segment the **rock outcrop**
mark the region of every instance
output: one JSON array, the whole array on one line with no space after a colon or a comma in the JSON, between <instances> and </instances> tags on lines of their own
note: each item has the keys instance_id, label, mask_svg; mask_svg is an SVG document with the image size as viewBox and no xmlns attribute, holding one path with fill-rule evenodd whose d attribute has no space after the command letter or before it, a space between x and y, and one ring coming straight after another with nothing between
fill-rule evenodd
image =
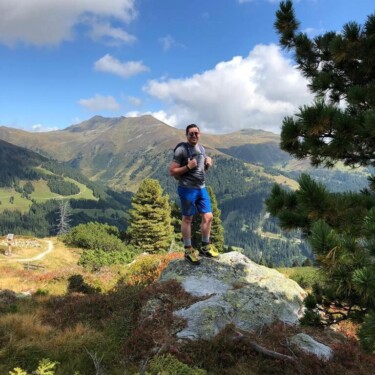
<instances>
[{"instance_id":1,"label":"rock outcrop","mask_svg":"<svg viewBox=\"0 0 375 375\"><path fill-rule=\"evenodd\" d=\"M303 299L306 293L297 283L273 269L258 265L250 260L244 255L237 252L229 252L221 255L219 259L203 258L199 266L193 266L183 260L178 260L171 262L161 275L160 280L165 281L172 279L179 281L187 292L193 295L203 297L200 301L186 308L175 312L175 314L187 320L187 327L177 334L178 338L185 339L211 338L216 335L228 324L233 324L238 328L248 331L280 321L290 324L297 323L303 312Z\"/></svg>"},{"instance_id":2,"label":"rock outcrop","mask_svg":"<svg viewBox=\"0 0 375 375\"><path fill-rule=\"evenodd\" d=\"M298 347L307 353L312 354L318 357L318 358L326 361L332 358L333 352L331 348L317 341L308 335L303 333L299 333L291 338L290 342Z\"/></svg>"}]
</instances>

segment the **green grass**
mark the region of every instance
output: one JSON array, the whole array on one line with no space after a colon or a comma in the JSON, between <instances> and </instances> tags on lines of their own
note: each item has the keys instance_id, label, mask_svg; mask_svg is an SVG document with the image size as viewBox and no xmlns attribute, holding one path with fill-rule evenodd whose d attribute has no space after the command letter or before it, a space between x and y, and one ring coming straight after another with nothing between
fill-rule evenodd
<instances>
[{"instance_id":1,"label":"green grass","mask_svg":"<svg viewBox=\"0 0 375 375\"><path fill-rule=\"evenodd\" d=\"M286 276L291 279L295 281L303 288L307 290L311 289L314 283L318 283L322 282L322 277L317 267L292 267L290 268L277 268L278 271Z\"/></svg>"},{"instance_id":2,"label":"green grass","mask_svg":"<svg viewBox=\"0 0 375 375\"><path fill-rule=\"evenodd\" d=\"M31 195L30 193L31 198L35 200L37 202L43 202L50 199L55 199L60 197L60 195L55 193L52 193L49 188L47 184L47 181L43 180L38 180L40 181L32 181L33 187L34 185L35 190Z\"/></svg>"},{"instance_id":3,"label":"green grass","mask_svg":"<svg viewBox=\"0 0 375 375\"><path fill-rule=\"evenodd\" d=\"M79 193L68 197L78 199L99 200L93 195L93 191L87 187L87 186L76 181L70 178L66 177L65 176L64 180L75 184L79 187L80 191Z\"/></svg>"},{"instance_id":4,"label":"green grass","mask_svg":"<svg viewBox=\"0 0 375 375\"><path fill-rule=\"evenodd\" d=\"M32 203L31 201L21 197L21 194L17 193L13 188L0 188L0 202L1 200L0 208L0 212L1 212L7 209L12 210L16 210L16 209L22 212L27 212L29 209ZM14 202L10 204L10 197L14 196Z\"/></svg>"},{"instance_id":5,"label":"green grass","mask_svg":"<svg viewBox=\"0 0 375 375\"><path fill-rule=\"evenodd\" d=\"M65 176L63 180L73 183L79 187L80 191L78 194L68 196L64 196L51 192L45 180L32 181L35 191L29 197L39 203L43 203L51 199L68 199L70 198L79 199L98 200L93 194L93 191L85 185ZM0 212L2 212L6 209L14 210L18 210L22 212L27 212L32 204L31 200L22 197L20 193L16 192L13 188L0 188ZM10 197L14 196L14 203L10 204ZM27 181L20 181L20 185L23 186ZM48 174L49 171L44 170L43 173ZM41 171L42 167L37 169Z\"/></svg>"},{"instance_id":6,"label":"green grass","mask_svg":"<svg viewBox=\"0 0 375 375\"><path fill-rule=\"evenodd\" d=\"M55 174L50 171L44 168L40 167L36 167L34 168L35 170L36 171L41 174L47 175L51 175Z\"/></svg>"}]
</instances>

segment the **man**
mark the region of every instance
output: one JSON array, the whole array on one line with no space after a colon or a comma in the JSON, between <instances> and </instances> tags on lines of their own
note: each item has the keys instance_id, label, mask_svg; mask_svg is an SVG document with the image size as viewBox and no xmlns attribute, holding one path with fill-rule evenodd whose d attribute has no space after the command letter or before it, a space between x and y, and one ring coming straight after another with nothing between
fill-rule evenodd
<instances>
[{"instance_id":1,"label":"man","mask_svg":"<svg viewBox=\"0 0 375 375\"><path fill-rule=\"evenodd\" d=\"M179 180L178 187L178 193L181 201L182 215L181 229L185 251L185 259L192 264L196 265L200 264L199 254L208 257L216 257L219 255L216 249L210 242L211 223L213 218L210 198L207 190L205 186L205 173L212 165L212 159L205 155L205 149L199 144L200 132L199 127L195 124L191 124L186 127L186 131L187 143L181 143L175 148L173 160L170 165L169 174ZM192 246L191 239L191 225L196 209L201 216L201 224L202 246L198 253Z\"/></svg>"}]
</instances>

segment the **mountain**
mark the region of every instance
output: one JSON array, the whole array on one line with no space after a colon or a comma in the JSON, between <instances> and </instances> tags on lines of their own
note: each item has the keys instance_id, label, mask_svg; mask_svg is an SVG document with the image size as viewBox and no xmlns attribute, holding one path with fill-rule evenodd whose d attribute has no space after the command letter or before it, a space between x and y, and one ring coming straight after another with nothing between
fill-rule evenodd
<instances>
[{"instance_id":1,"label":"mountain","mask_svg":"<svg viewBox=\"0 0 375 375\"><path fill-rule=\"evenodd\" d=\"M165 163L169 163L171 155L166 159L166 153L171 152L176 144L185 138L184 131L170 126L148 115L135 118L105 118L96 116L89 120L62 130L40 133L31 133L7 127L0 127L0 139L4 140L37 152L45 156L61 161L67 162L93 180L99 181L117 190L127 190L134 191L141 180L147 177L154 172L154 168L162 168L166 171L166 165L158 164L154 161L160 159ZM230 156L249 162L267 165L272 165L271 155L277 161L290 160L285 153L280 150L278 146L279 139L277 135L268 132L253 130L246 130L224 135L203 134L202 140L208 152L215 155Z\"/></svg>"},{"instance_id":2,"label":"mountain","mask_svg":"<svg viewBox=\"0 0 375 375\"><path fill-rule=\"evenodd\" d=\"M30 133L0 126L0 138L16 145L24 147L57 160L67 162L74 167L80 169L85 175L94 180L99 180L110 186L115 187L119 190L128 190L127 166L131 163L136 169L138 164L142 163L142 155L151 153L153 154L170 149L181 139L181 131L166 125L151 116L143 116L139 118L126 118L122 117L113 119L104 118L97 116L80 124L71 126L63 130L40 133ZM128 188L134 190L134 185Z\"/></svg>"},{"instance_id":3,"label":"mountain","mask_svg":"<svg viewBox=\"0 0 375 375\"><path fill-rule=\"evenodd\" d=\"M10 186L14 183L14 179L18 178L29 179L35 177L34 167L48 160L48 159L36 153L25 148L16 146L0 139L0 187Z\"/></svg>"},{"instance_id":4,"label":"mountain","mask_svg":"<svg viewBox=\"0 0 375 375\"><path fill-rule=\"evenodd\" d=\"M184 131L170 126L149 115L131 118L122 117L114 118L107 118L96 116L79 124L73 125L63 130L33 133L0 125L0 139L36 152L43 156L66 162L89 178L115 190L135 192L143 179L148 177L167 178L167 167L171 161L173 147L185 137ZM280 138L277 134L260 130L248 129L222 135L202 134L202 141L208 153L216 157L231 158L247 163L247 167L277 183L282 183L296 189L296 180L301 172L307 172L326 184L333 190L338 191L345 189L358 190L366 186L368 170L358 170L355 175L351 170L352 179L348 180L348 169L342 168L330 170L311 168L307 160L295 160L279 148ZM167 186L171 183L166 181Z\"/></svg>"},{"instance_id":5,"label":"mountain","mask_svg":"<svg viewBox=\"0 0 375 375\"><path fill-rule=\"evenodd\" d=\"M307 161L296 161L279 148L280 137L276 134L260 130L249 129L226 134L202 134L201 140L209 155L214 156L214 166L207 177L207 183L213 187L219 206L225 231L226 243L243 249L245 254L254 260L277 265L290 265L293 261L301 262L307 257L311 257L311 253L298 232L286 233L282 232L274 219L266 214L263 202L269 194L274 183L279 183L293 189L298 187L297 180L301 172L308 172L331 189L337 191L348 189L357 190L366 186L367 171L349 172L343 169L326 170L310 168ZM75 202L75 223L93 220L107 222L122 227L126 224L124 215L130 203L130 194L136 191L141 181L146 178L155 178L159 180L164 190L172 200L176 200L176 181L168 176L168 167L172 157L172 151L176 144L185 138L184 130L174 128L148 115L132 118L105 118L98 116L62 130L40 133L31 133L3 126L0 129L0 138L17 146L29 149L46 157L54 159L87 179L86 186L90 183L106 187L107 199L103 195L98 204L93 200L80 200ZM8 165L15 165L9 158Z\"/></svg>"},{"instance_id":6,"label":"mountain","mask_svg":"<svg viewBox=\"0 0 375 375\"><path fill-rule=\"evenodd\" d=\"M49 159L33 151L0 140L0 226L2 234L9 233L15 233L27 235L48 236L56 234L56 225L59 219L59 202L69 199L71 206L70 217L71 225L93 221L104 222L124 228L131 196L127 193L117 193L98 183L92 181L65 163Z\"/></svg>"}]
</instances>

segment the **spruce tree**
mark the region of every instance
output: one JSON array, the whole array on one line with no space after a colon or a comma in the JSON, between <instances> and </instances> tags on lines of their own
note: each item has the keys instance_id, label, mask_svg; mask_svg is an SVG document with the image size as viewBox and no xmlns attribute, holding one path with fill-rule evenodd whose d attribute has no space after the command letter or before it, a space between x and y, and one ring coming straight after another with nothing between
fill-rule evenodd
<instances>
[{"instance_id":1,"label":"spruce tree","mask_svg":"<svg viewBox=\"0 0 375 375\"><path fill-rule=\"evenodd\" d=\"M173 237L171 249L173 251L181 251L183 248L182 236L181 231L181 209L178 204L174 201L170 202L171 210L171 222L173 229Z\"/></svg>"},{"instance_id":2,"label":"spruce tree","mask_svg":"<svg viewBox=\"0 0 375 375\"><path fill-rule=\"evenodd\" d=\"M315 102L300 108L298 113L283 120L280 147L298 159L308 158L313 166L331 167L339 160L349 166L375 166L375 143L373 139L375 124L375 14L369 15L363 27L353 21L344 25L341 33L329 32L311 39L304 33L298 31L299 23L296 19L292 1L282 1L276 16L275 27L280 37L280 45L287 50L293 50L298 68L309 81L309 88L315 95ZM269 212L279 218L281 226L285 229L300 228L308 238L325 279L325 284L315 290L316 298L325 314L325 324L332 324L342 319L366 317L360 333L361 340L370 351L375 350L375 338L373 334L375 301L375 176L369 176L369 188L361 192L331 193L321 184L316 183L306 174L299 179L300 187L296 192L287 191L276 185L266 202Z\"/></svg>"},{"instance_id":3,"label":"spruce tree","mask_svg":"<svg viewBox=\"0 0 375 375\"><path fill-rule=\"evenodd\" d=\"M173 228L171 222L171 208L168 199L168 195L163 195L163 191L158 181L154 179L145 179L140 185L138 190L132 199L132 208L129 212L130 216L129 222L128 233L130 239L130 243L146 252L155 253L168 251L173 237Z\"/></svg>"},{"instance_id":4,"label":"spruce tree","mask_svg":"<svg viewBox=\"0 0 375 375\"><path fill-rule=\"evenodd\" d=\"M211 241L215 246L219 252L223 252L224 248L224 230L221 219L221 211L218 207L217 200L213 190L211 186L208 186L207 188L211 201L212 211L213 215L213 219L211 227Z\"/></svg>"},{"instance_id":5,"label":"spruce tree","mask_svg":"<svg viewBox=\"0 0 375 375\"><path fill-rule=\"evenodd\" d=\"M199 250L201 247L202 238L201 231L201 217L199 213L196 213L193 217L192 223L191 226L191 235L192 245L194 248Z\"/></svg>"}]
</instances>

